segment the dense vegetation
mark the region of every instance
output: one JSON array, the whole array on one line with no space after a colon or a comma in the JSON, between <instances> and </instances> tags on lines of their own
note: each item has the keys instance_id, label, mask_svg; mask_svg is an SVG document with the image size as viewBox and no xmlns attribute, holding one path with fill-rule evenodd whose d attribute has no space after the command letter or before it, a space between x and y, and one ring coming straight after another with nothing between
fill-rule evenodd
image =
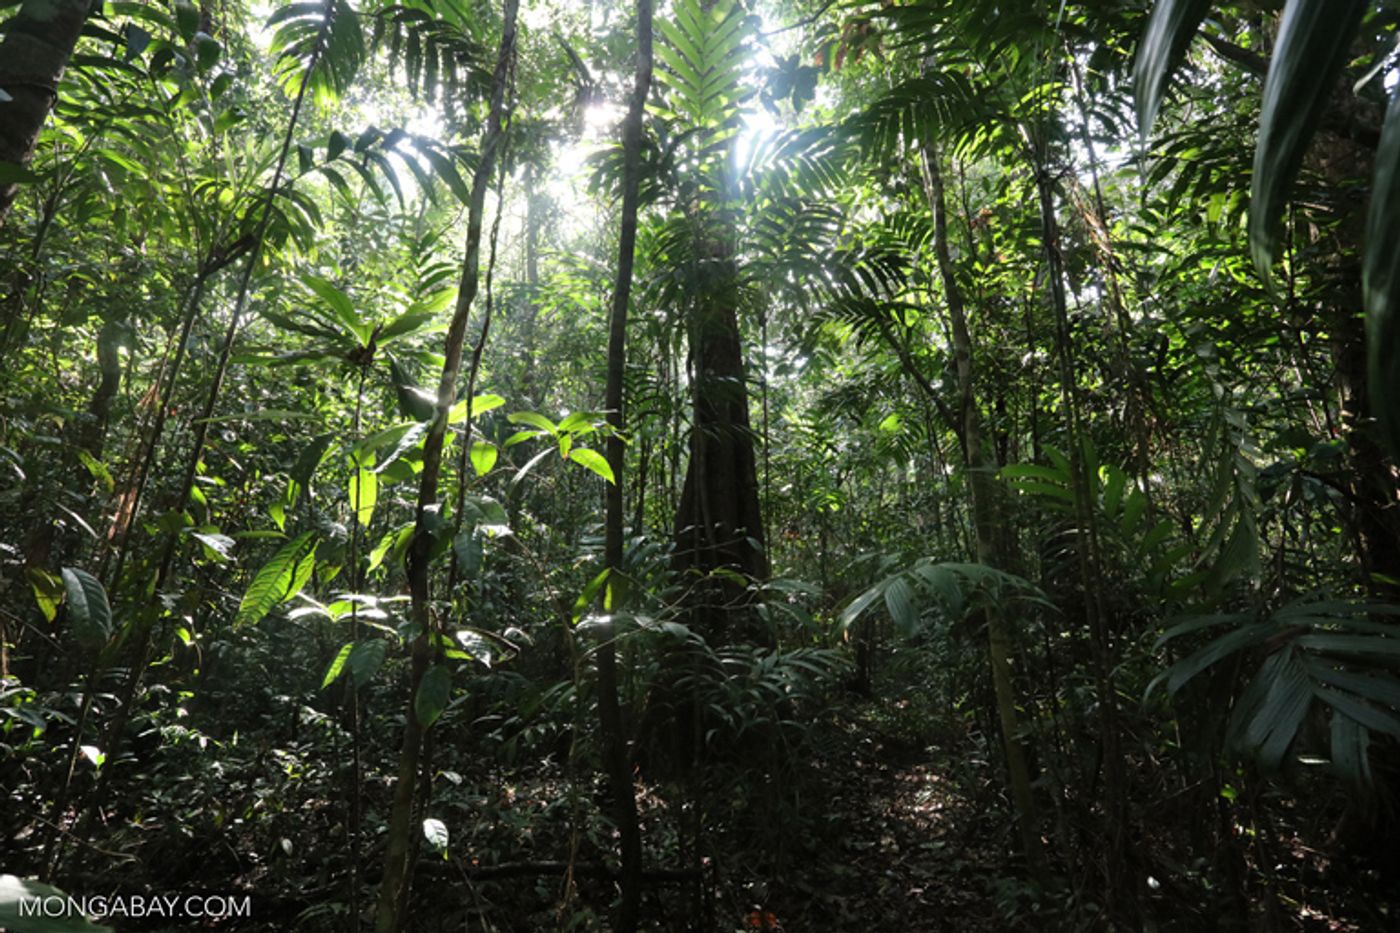
<instances>
[{"instance_id":1,"label":"dense vegetation","mask_svg":"<svg viewBox=\"0 0 1400 933\"><path fill-rule=\"evenodd\" d=\"M0 924L14 931L93 930L77 909L36 919L22 911L42 893L111 898L96 922L124 929L489 930L1388 930L1400 925L1395 800L1400 762L1400 364L1400 114L1387 119L1400 9L1392 0L842 0L315 0L262 4L210 0L12 0L0 5L0 741ZM135 897L247 897L251 910L133 912Z\"/></svg>"}]
</instances>

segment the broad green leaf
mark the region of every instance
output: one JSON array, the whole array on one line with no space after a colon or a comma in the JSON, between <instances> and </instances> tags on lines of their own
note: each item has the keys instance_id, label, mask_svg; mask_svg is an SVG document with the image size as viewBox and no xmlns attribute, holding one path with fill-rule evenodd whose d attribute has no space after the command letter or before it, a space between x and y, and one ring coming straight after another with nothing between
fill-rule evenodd
<instances>
[{"instance_id":1,"label":"broad green leaf","mask_svg":"<svg viewBox=\"0 0 1400 933\"><path fill-rule=\"evenodd\" d=\"M415 697L414 712L419 723L425 729L430 728L449 703L452 682L451 671L447 666L439 664L433 666L424 674Z\"/></svg>"},{"instance_id":2,"label":"broad green leaf","mask_svg":"<svg viewBox=\"0 0 1400 933\"><path fill-rule=\"evenodd\" d=\"M200 32L195 35L196 58L199 72L206 72L218 62L222 54L222 48L219 42L205 33Z\"/></svg>"},{"instance_id":3,"label":"broad green leaf","mask_svg":"<svg viewBox=\"0 0 1400 933\"><path fill-rule=\"evenodd\" d=\"M1140 133L1144 139L1149 136L1172 74L1176 69L1210 8L1210 0L1159 0L1153 6L1147 29L1139 46L1134 68L1134 87Z\"/></svg>"},{"instance_id":4,"label":"broad green leaf","mask_svg":"<svg viewBox=\"0 0 1400 933\"><path fill-rule=\"evenodd\" d=\"M1051 498L1064 503L1072 503L1074 497L1071 489L1057 484L1027 480L1021 480L1013 479L1011 482L1014 488L1026 494L1037 494Z\"/></svg>"},{"instance_id":5,"label":"broad green leaf","mask_svg":"<svg viewBox=\"0 0 1400 933\"><path fill-rule=\"evenodd\" d=\"M1119 468L1109 465L1102 470L1105 475L1102 494L1102 505L1104 514L1110 516L1116 515L1120 506L1127 481L1127 474Z\"/></svg>"},{"instance_id":6,"label":"broad green leaf","mask_svg":"<svg viewBox=\"0 0 1400 933\"><path fill-rule=\"evenodd\" d=\"M235 544L234 539L226 535L217 533L191 532L191 536L197 540L202 545L206 558L220 563L224 563L232 560L232 549Z\"/></svg>"},{"instance_id":7,"label":"broad green leaf","mask_svg":"<svg viewBox=\"0 0 1400 933\"><path fill-rule=\"evenodd\" d=\"M310 552L305 555L293 566L291 580L288 587L287 594L283 601L289 600L302 590L313 574L316 562L316 547L314 544Z\"/></svg>"},{"instance_id":8,"label":"broad green leaf","mask_svg":"<svg viewBox=\"0 0 1400 933\"><path fill-rule=\"evenodd\" d=\"M235 627L257 623L276 606L294 596L305 584L314 568L317 543L314 533L305 532L281 548L266 565L259 570L241 601L235 620Z\"/></svg>"},{"instance_id":9,"label":"broad green leaf","mask_svg":"<svg viewBox=\"0 0 1400 933\"><path fill-rule=\"evenodd\" d=\"M345 134L338 130L332 132L329 137L327 147L327 161L333 161L339 157L342 153L353 145L353 141Z\"/></svg>"},{"instance_id":10,"label":"broad green leaf","mask_svg":"<svg viewBox=\"0 0 1400 933\"><path fill-rule=\"evenodd\" d=\"M300 279L318 297L322 299L332 312L332 316L352 334L361 346L368 345L372 329L355 310L352 301L343 291L327 280L311 274L303 274Z\"/></svg>"},{"instance_id":11,"label":"broad green leaf","mask_svg":"<svg viewBox=\"0 0 1400 933\"><path fill-rule=\"evenodd\" d=\"M497 655L498 644L509 648L509 643L488 632L468 626L453 632L453 638L460 649L459 653L465 658L478 661L487 668L491 668Z\"/></svg>"},{"instance_id":12,"label":"broad green leaf","mask_svg":"<svg viewBox=\"0 0 1400 933\"><path fill-rule=\"evenodd\" d=\"M423 311L410 311L392 320L381 329L379 336L379 344L384 344L398 337L416 332L426 327L438 317L435 313Z\"/></svg>"},{"instance_id":13,"label":"broad green leaf","mask_svg":"<svg viewBox=\"0 0 1400 933\"><path fill-rule=\"evenodd\" d=\"M386 644L381 638L356 643L348 658L346 665L352 683L358 687L368 684L382 666L386 653Z\"/></svg>"},{"instance_id":14,"label":"broad green leaf","mask_svg":"<svg viewBox=\"0 0 1400 933\"><path fill-rule=\"evenodd\" d=\"M519 411L509 414L508 421L513 424L520 424L529 425L538 429L542 432L554 435L558 433L557 427L551 420L536 412L528 411Z\"/></svg>"},{"instance_id":15,"label":"broad green leaf","mask_svg":"<svg viewBox=\"0 0 1400 933\"><path fill-rule=\"evenodd\" d=\"M907 638L918 629L919 614L914 605L912 592L907 582L901 577L895 577L885 586L884 597L886 606L894 623L896 631Z\"/></svg>"},{"instance_id":16,"label":"broad green leaf","mask_svg":"<svg viewBox=\"0 0 1400 933\"><path fill-rule=\"evenodd\" d=\"M289 475L298 485L299 489L309 489L313 476L324 460L334 436L329 432L317 436L302 450Z\"/></svg>"},{"instance_id":17,"label":"broad green leaf","mask_svg":"<svg viewBox=\"0 0 1400 933\"><path fill-rule=\"evenodd\" d=\"M1302 647L1326 653L1357 656L1362 658L1383 656L1388 657L1400 656L1400 637L1384 637L1330 633L1310 633L1297 637L1296 642Z\"/></svg>"},{"instance_id":18,"label":"broad green leaf","mask_svg":"<svg viewBox=\"0 0 1400 933\"><path fill-rule=\"evenodd\" d=\"M1207 628L1229 623L1241 625L1248 621L1251 617L1247 614L1237 613L1227 613L1202 616L1194 616L1186 618L1165 630L1159 637L1154 645L1154 651L1162 648L1169 640Z\"/></svg>"},{"instance_id":19,"label":"broad green leaf","mask_svg":"<svg viewBox=\"0 0 1400 933\"><path fill-rule=\"evenodd\" d=\"M1125 534L1130 535L1136 531L1137 524L1145 512L1148 503L1147 499L1140 490L1134 489L1128 495L1124 503L1120 520L1120 526Z\"/></svg>"},{"instance_id":20,"label":"broad green leaf","mask_svg":"<svg viewBox=\"0 0 1400 933\"><path fill-rule=\"evenodd\" d=\"M35 880L23 879L11 874L0 874L0 928L11 933L112 933L111 928L94 924L77 913L55 916L29 916L27 906L37 900L66 904L69 896L62 890Z\"/></svg>"},{"instance_id":21,"label":"broad green leaf","mask_svg":"<svg viewBox=\"0 0 1400 933\"><path fill-rule=\"evenodd\" d=\"M425 422L433 418L437 399L436 393L420 387L413 383L412 379L395 358L390 355L389 360L392 380L394 384L400 411L406 417L414 421Z\"/></svg>"},{"instance_id":22,"label":"broad green leaf","mask_svg":"<svg viewBox=\"0 0 1400 933\"><path fill-rule=\"evenodd\" d=\"M420 446L429 431L429 423L425 421L413 423L407 426L403 433L398 436L392 449L374 468L373 472L383 474L406 454Z\"/></svg>"},{"instance_id":23,"label":"broad green leaf","mask_svg":"<svg viewBox=\"0 0 1400 933\"><path fill-rule=\"evenodd\" d=\"M572 614L572 622L576 626L588 611L589 607L605 585L610 573L610 569L605 568L586 585L574 603Z\"/></svg>"},{"instance_id":24,"label":"broad green leaf","mask_svg":"<svg viewBox=\"0 0 1400 933\"><path fill-rule=\"evenodd\" d=\"M498 458L498 451L494 444L479 439L473 443L470 455L472 464L478 476L484 476L493 468Z\"/></svg>"},{"instance_id":25,"label":"broad green leaf","mask_svg":"<svg viewBox=\"0 0 1400 933\"><path fill-rule=\"evenodd\" d=\"M29 581L37 603L47 622L53 622L57 615L58 608L65 594L63 579L36 567L26 569L26 576Z\"/></svg>"},{"instance_id":26,"label":"broad green leaf","mask_svg":"<svg viewBox=\"0 0 1400 933\"><path fill-rule=\"evenodd\" d=\"M1330 727L1330 746L1333 769L1356 790L1364 790L1372 785L1372 775L1369 762L1369 730L1359 724L1353 719L1344 715L1332 715Z\"/></svg>"},{"instance_id":27,"label":"broad green leaf","mask_svg":"<svg viewBox=\"0 0 1400 933\"><path fill-rule=\"evenodd\" d=\"M1217 556L1211 569L1207 584L1210 589L1218 590L1242 575L1251 580L1258 575L1259 566L1257 530L1251 514L1243 513L1234 527L1227 542Z\"/></svg>"},{"instance_id":28,"label":"broad green leaf","mask_svg":"<svg viewBox=\"0 0 1400 933\"><path fill-rule=\"evenodd\" d=\"M1367 223L1363 278L1367 325L1367 343L1371 409L1392 455L1400 460L1400 95L1396 95L1388 108L1376 156L1375 173Z\"/></svg>"},{"instance_id":29,"label":"broad green leaf","mask_svg":"<svg viewBox=\"0 0 1400 933\"><path fill-rule=\"evenodd\" d=\"M318 320L304 315L300 316L287 315L268 307L262 307L258 309L261 316L284 329L329 342L333 344L343 337L340 333L322 324ZM325 351L329 354L336 352L332 347Z\"/></svg>"},{"instance_id":30,"label":"broad green leaf","mask_svg":"<svg viewBox=\"0 0 1400 933\"><path fill-rule=\"evenodd\" d=\"M555 427L558 432L568 432L580 436L590 433L595 429L595 424L603 419L603 415L599 412L585 411L579 411L571 414L562 419Z\"/></svg>"},{"instance_id":31,"label":"broad green leaf","mask_svg":"<svg viewBox=\"0 0 1400 933\"><path fill-rule=\"evenodd\" d=\"M1289 0L1282 16L1264 88L1258 140L1255 153L1248 227L1251 252L1261 277L1272 282L1272 267L1279 243L1283 215L1288 196L1320 118L1348 57L1359 24L1370 3L1366 0Z\"/></svg>"},{"instance_id":32,"label":"broad green leaf","mask_svg":"<svg viewBox=\"0 0 1400 933\"><path fill-rule=\"evenodd\" d=\"M1308 659L1306 665L1310 675L1315 679L1331 686L1345 690L1360 697L1400 710L1400 678L1387 671L1374 674L1363 674L1333 667L1316 659Z\"/></svg>"},{"instance_id":33,"label":"broad green leaf","mask_svg":"<svg viewBox=\"0 0 1400 933\"><path fill-rule=\"evenodd\" d=\"M1016 480L1028 478L1041 480L1067 488L1071 480L1067 473L1058 469L1035 464L1012 464L1004 467L999 471L1001 478Z\"/></svg>"},{"instance_id":34,"label":"broad green leaf","mask_svg":"<svg viewBox=\"0 0 1400 933\"><path fill-rule=\"evenodd\" d=\"M587 448L573 448L568 455L569 459L588 469L610 483L615 483L615 476L612 468L605 457L597 451Z\"/></svg>"},{"instance_id":35,"label":"broad green leaf","mask_svg":"<svg viewBox=\"0 0 1400 933\"><path fill-rule=\"evenodd\" d=\"M1244 740L1246 748L1254 752L1264 770L1276 770L1294 740L1312 702L1313 694L1308 680L1288 653L1278 664L1269 667L1271 675L1265 698L1245 731ZM1257 676L1270 676L1262 671Z\"/></svg>"},{"instance_id":36,"label":"broad green leaf","mask_svg":"<svg viewBox=\"0 0 1400 933\"><path fill-rule=\"evenodd\" d=\"M505 404L505 399L498 395L492 394L483 394L473 398L471 402L471 416L475 418L486 412L499 408ZM449 412L448 423L452 424L462 421L467 417L468 409L467 401L463 399L452 406Z\"/></svg>"},{"instance_id":37,"label":"broad green leaf","mask_svg":"<svg viewBox=\"0 0 1400 933\"><path fill-rule=\"evenodd\" d=\"M1139 551L1145 555L1148 555L1161 544L1167 540L1174 530L1171 520L1163 519L1153 526L1141 540L1138 546Z\"/></svg>"},{"instance_id":38,"label":"broad green leaf","mask_svg":"<svg viewBox=\"0 0 1400 933\"><path fill-rule=\"evenodd\" d=\"M961 616L965 610L964 588L958 573L949 567L925 559L917 563L912 570L913 576L942 603L942 609L950 616Z\"/></svg>"},{"instance_id":39,"label":"broad green leaf","mask_svg":"<svg viewBox=\"0 0 1400 933\"><path fill-rule=\"evenodd\" d=\"M112 629L112 616L105 589L97 579L82 569L65 567L60 570L67 598L68 615L75 637L83 647L92 649L101 648L110 637Z\"/></svg>"},{"instance_id":40,"label":"broad green leaf","mask_svg":"<svg viewBox=\"0 0 1400 933\"><path fill-rule=\"evenodd\" d=\"M464 579L471 580L475 578L479 570L483 555L483 547L481 539L474 531L464 531L456 536L453 543L455 557L457 561L458 569Z\"/></svg>"},{"instance_id":41,"label":"broad green leaf","mask_svg":"<svg viewBox=\"0 0 1400 933\"><path fill-rule=\"evenodd\" d=\"M367 527L370 523L377 502L378 484L378 477L376 473L363 467L354 468L349 483L349 499L351 508L360 524Z\"/></svg>"},{"instance_id":42,"label":"broad green leaf","mask_svg":"<svg viewBox=\"0 0 1400 933\"><path fill-rule=\"evenodd\" d=\"M128 23L125 28L125 48L123 57L125 61L131 61L142 53L151 43L153 36L149 31L132 23ZM0 98L0 102L8 98L8 94L6 98Z\"/></svg>"},{"instance_id":43,"label":"broad green leaf","mask_svg":"<svg viewBox=\"0 0 1400 933\"><path fill-rule=\"evenodd\" d=\"M377 569L391 551L405 547L409 538L411 538L414 528L413 523L407 523L384 535L376 546L371 552L366 570L366 574Z\"/></svg>"},{"instance_id":44,"label":"broad green leaf","mask_svg":"<svg viewBox=\"0 0 1400 933\"><path fill-rule=\"evenodd\" d=\"M1271 621L1250 623L1226 633L1171 667L1154 679L1147 689L1149 695L1158 682L1165 678L1169 694L1174 694L1190 680L1202 671L1234 653L1258 643L1278 629Z\"/></svg>"},{"instance_id":45,"label":"broad green leaf","mask_svg":"<svg viewBox=\"0 0 1400 933\"><path fill-rule=\"evenodd\" d=\"M188 0L176 0L175 4L176 20L181 37L187 42L192 40L198 30L200 15L198 8Z\"/></svg>"},{"instance_id":46,"label":"broad green leaf","mask_svg":"<svg viewBox=\"0 0 1400 933\"><path fill-rule=\"evenodd\" d=\"M1400 740L1400 718L1390 712L1382 710L1354 697L1327 687L1316 687L1315 691L1317 696L1333 708L1336 713L1346 716L1372 732L1383 732Z\"/></svg>"},{"instance_id":47,"label":"broad green leaf","mask_svg":"<svg viewBox=\"0 0 1400 933\"><path fill-rule=\"evenodd\" d=\"M354 647L354 643L348 643L342 646L327 668L321 685L322 690L328 687L338 679L344 671L345 663Z\"/></svg>"},{"instance_id":48,"label":"broad green leaf","mask_svg":"<svg viewBox=\"0 0 1400 933\"><path fill-rule=\"evenodd\" d=\"M461 204L468 204L471 194L469 186L465 182L451 159L440 152L430 144L418 144L417 149L433 167L435 173L446 185Z\"/></svg>"}]
</instances>

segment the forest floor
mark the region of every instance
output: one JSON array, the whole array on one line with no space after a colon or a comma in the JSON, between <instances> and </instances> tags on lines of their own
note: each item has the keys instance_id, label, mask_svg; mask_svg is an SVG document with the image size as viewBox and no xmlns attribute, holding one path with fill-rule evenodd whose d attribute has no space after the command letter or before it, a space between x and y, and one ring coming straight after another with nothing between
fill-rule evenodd
<instances>
[{"instance_id":1,"label":"forest floor","mask_svg":"<svg viewBox=\"0 0 1400 933\"><path fill-rule=\"evenodd\" d=\"M1014 901L1023 886L1006 880L1016 876L1014 847L1000 813L968 795L965 781L953 781L946 767L950 752L870 730L869 723L857 723L837 746L812 763L820 770L826 793L819 804L828 809L824 851L798 861L798 868L770 885L763 909L789 933L802 930L841 931L895 930L917 933L1004 931L1017 929L1005 913L1007 897ZM979 762L961 762L959 772L990 771ZM763 929L762 917L745 916L747 927Z\"/></svg>"}]
</instances>

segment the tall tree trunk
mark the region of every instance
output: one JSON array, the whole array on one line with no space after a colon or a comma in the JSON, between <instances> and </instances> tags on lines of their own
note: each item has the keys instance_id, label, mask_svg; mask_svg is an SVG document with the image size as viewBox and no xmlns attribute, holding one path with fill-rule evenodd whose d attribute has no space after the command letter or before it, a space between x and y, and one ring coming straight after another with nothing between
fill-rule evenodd
<instances>
[{"instance_id":1,"label":"tall tree trunk","mask_svg":"<svg viewBox=\"0 0 1400 933\"><path fill-rule=\"evenodd\" d=\"M750 579L765 579L770 568L764 543L756 459L737 310L729 285L736 273L728 244L711 230L709 240L702 248L714 270L712 281L726 283L699 298L688 315L693 415L687 467L676 517L676 570L701 576L702 582L692 590L692 607L706 637L717 644L729 638L732 619L748 605L748 588L730 572L716 577L715 571L735 572Z\"/></svg>"},{"instance_id":2,"label":"tall tree trunk","mask_svg":"<svg viewBox=\"0 0 1400 933\"><path fill-rule=\"evenodd\" d=\"M375 933L397 933L403 928L416 835L412 829L417 774L426 727L417 717L414 704L435 651L433 645L438 627L430 606L429 575L433 541L432 523L437 514L439 481L449 411L455 402L468 322L479 281L480 245L486 194L502 144L508 79L515 49L518 0L505 0L502 32L492 84L490 109L479 161L473 176L468 213L468 228L458 297L446 339L445 358L433 419L425 441L413 539L409 549L407 570L411 601L411 614L418 633L413 643L409 690L402 746L389 821L384 869L376 912Z\"/></svg>"},{"instance_id":3,"label":"tall tree trunk","mask_svg":"<svg viewBox=\"0 0 1400 933\"><path fill-rule=\"evenodd\" d=\"M624 175L618 262L610 317L605 402L610 432L605 451L614 476L606 494L605 559L609 575L607 590L609 610L616 613L623 596L625 446L622 435L624 424L624 381L626 361L626 329L637 234L643 119L652 76L652 0L637 0L637 50L635 84L623 130ZM599 722L621 850L621 903L614 928L617 933L633 933L639 921L642 866L641 836L620 706L615 645L609 633L597 648Z\"/></svg>"},{"instance_id":4,"label":"tall tree trunk","mask_svg":"<svg viewBox=\"0 0 1400 933\"><path fill-rule=\"evenodd\" d=\"M57 98L57 87L80 36L90 8L90 0L26 0L14 17L7 22L4 38L0 43L0 88L10 99L0 101L0 162L23 165L29 162L40 131ZM17 194L17 184L0 185L0 223L5 219Z\"/></svg>"},{"instance_id":5,"label":"tall tree trunk","mask_svg":"<svg viewBox=\"0 0 1400 933\"><path fill-rule=\"evenodd\" d=\"M988 460L982 438L982 428L976 393L976 380L965 304L949 249L944 187L937 153L926 148L922 154L925 189L934 220L933 246L947 303L960 396L961 436L971 498L978 561L993 566L999 566L997 491L993 474L996 466ZM1029 769L1018 734L1017 713L1010 663L1011 643L1006 620L994 606L986 610L989 657L1009 782L1025 856L1033 872L1038 872L1042 862L1041 843L1037 832Z\"/></svg>"}]
</instances>

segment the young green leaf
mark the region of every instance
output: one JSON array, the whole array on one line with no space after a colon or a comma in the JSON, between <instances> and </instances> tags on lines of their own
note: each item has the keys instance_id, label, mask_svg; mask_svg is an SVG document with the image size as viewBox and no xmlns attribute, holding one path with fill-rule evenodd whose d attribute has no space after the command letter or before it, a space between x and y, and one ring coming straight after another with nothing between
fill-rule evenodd
<instances>
[{"instance_id":1,"label":"young green leaf","mask_svg":"<svg viewBox=\"0 0 1400 933\"><path fill-rule=\"evenodd\" d=\"M535 428L544 433L554 435L558 434L558 428L551 420L536 412L528 411L518 411L510 414L507 420L513 424L525 424Z\"/></svg>"},{"instance_id":2,"label":"young green leaf","mask_svg":"<svg viewBox=\"0 0 1400 933\"><path fill-rule=\"evenodd\" d=\"M47 622L53 622L66 591L62 579L37 567L31 567L26 570L26 576L29 581L38 606Z\"/></svg>"},{"instance_id":3,"label":"young green leaf","mask_svg":"<svg viewBox=\"0 0 1400 933\"><path fill-rule=\"evenodd\" d=\"M378 475L374 471L359 467L352 471L352 475L349 481L349 499L351 508L360 524L367 527L370 523L377 500L378 484Z\"/></svg>"},{"instance_id":4,"label":"young green leaf","mask_svg":"<svg viewBox=\"0 0 1400 933\"><path fill-rule=\"evenodd\" d=\"M478 476L484 476L493 468L498 458L498 450L494 445L486 441L478 440L473 443L470 456L472 464Z\"/></svg>"},{"instance_id":5,"label":"young green leaf","mask_svg":"<svg viewBox=\"0 0 1400 933\"><path fill-rule=\"evenodd\" d=\"M588 448L572 448L568 455L568 458L596 474L609 483L615 483L615 476L611 466L603 455L596 451Z\"/></svg>"},{"instance_id":6,"label":"young green leaf","mask_svg":"<svg viewBox=\"0 0 1400 933\"><path fill-rule=\"evenodd\" d=\"M471 401L471 414L473 418L504 405L506 401L501 396L493 394L485 394L474 397ZM450 410L448 420L449 424L460 422L467 417L467 400L463 399L454 404Z\"/></svg>"},{"instance_id":7,"label":"young green leaf","mask_svg":"<svg viewBox=\"0 0 1400 933\"><path fill-rule=\"evenodd\" d=\"M343 673L346 661L354 647L354 643L348 643L342 646L327 668L320 687L324 689L336 681Z\"/></svg>"},{"instance_id":8,"label":"young green leaf","mask_svg":"<svg viewBox=\"0 0 1400 933\"><path fill-rule=\"evenodd\" d=\"M281 548L266 565L259 570L241 601L234 623L236 627L257 623L276 606L294 596L305 584L314 568L315 554L318 543L313 532L305 532Z\"/></svg>"}]
</instances>

